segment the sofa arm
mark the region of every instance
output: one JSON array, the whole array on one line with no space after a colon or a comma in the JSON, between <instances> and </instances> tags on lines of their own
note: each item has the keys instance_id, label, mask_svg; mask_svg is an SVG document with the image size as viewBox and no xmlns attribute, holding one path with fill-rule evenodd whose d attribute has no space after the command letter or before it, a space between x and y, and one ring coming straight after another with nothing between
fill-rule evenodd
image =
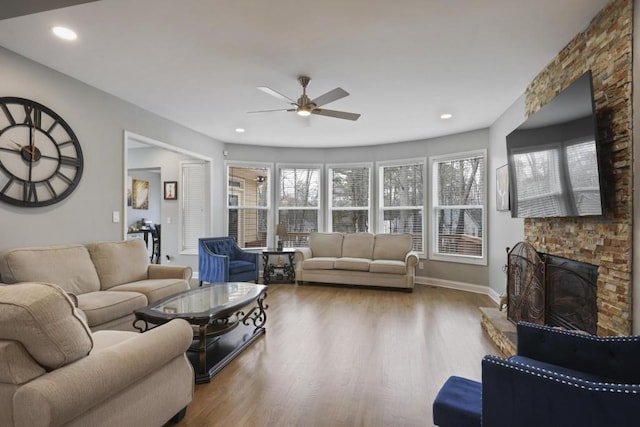
<instances>
[{"instance_id":1,"label":"sofa arm","mask_svg":"<svg viewBox=\"0 0 640 427\"><path fill-rule=\"evenodd\" d=\"M94 353L73 363L46 374L22 386L14 396L15 424L23 426L45 426L65 424L94 406L118 394L137 381L150 375L172 360L184 354L192 342L193 332L190 325L184 320L176 319L144 333L135 335L126 340Z\"/></svg>"},{"instance_id":2,"label":"sofa arm","mask_svg":"<svg viewBox=\"0 0 640 427\"><path fill-rule=\"evenodd\" d=\"M247 251L237 248L234 252L234 256L236 259L245 261L258 265L259 263L259 254L256 252L251 252Z\"/></svg>"},{"instance_id":3,"label":"sofa arm","mask_svg":"<svg viewBox=\"0 0 640 427\"><path fill-rule=\"evenodd\" d=\"M305 260L312 257L312 252L310 248L297 248L294 255L294 259L296 264Z\"/></svg>"},{"instance_id":4,"label":"sofa arm","mask_svg":"<svg viewBox=\"0 0 640 427\"><path fill-rule=\"evenodd\" d=\"M410 251L406 254L405 258L405 262L408 268L415 266L418 263L419 259L418 254L414 251Z\"/></svg>"},{"instance_id":5,"label":"sofa arm","mask_svg":"<svg viewBox=\"0 0 640 427\"><path fill-rule=\"evenodd\" d=\"M165 265L153 264L149 264L148 271L148 279L163 279L168 278L183 279L187 281L191 280L192 274L192 270L190 266Z\"/></svg>"},{"instance_id":6,"label":"sofa arm","mask_svg":"<svg viewBox=\"0 0 640 427\"><path fill-rule=\"evenodd\" d=\"M631 384L640 384L640 337L636 336L618 337L598 337L520 321L517 326L517 355L524 357L578 371L593 374L619 382Z\"/></svg>"},{"instance_id":7,"label":"sofa arm","mask_svg":"<svg viewBox=\"0 0 640 427\"><path fill-rule=\"evenodd\" d=\"M614 426L636 426L640 415L640 395L637 385L627 385L593 382L578 377L564 375L544 369L521 364L493 356L486 356L482 362L482 424L494 427L510 427L516 425L520 427L559 426L571 426L592 427L609 425Z\"/></svg>"}]
</instances>

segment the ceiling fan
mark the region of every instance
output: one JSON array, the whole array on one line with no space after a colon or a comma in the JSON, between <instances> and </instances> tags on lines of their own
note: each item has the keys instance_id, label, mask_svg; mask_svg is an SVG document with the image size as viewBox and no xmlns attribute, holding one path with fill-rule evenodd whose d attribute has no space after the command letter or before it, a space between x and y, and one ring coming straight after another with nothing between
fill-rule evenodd
<instances>
[{"instance_id":1,"label":"ceiling fan","mask_svg":"<svg viewBox=\"0 0 640 427\"><path fill-rule=\"evenodd\" d=\"M257 89L286 102L296 108L271 110L252 111L248 113L279 112L295 112L301 116L306 117L312 114L337 118L355 121L360 117L361 114L318 108L329 103L345 97L350 94L339 87L328 92L314 99L310 99L306 93L307 86L311 79L309 76L299 76L298 80L303 89L302 95L295 101L288 97L266 86L258 86Z\"/></svg>"}]
</instances>

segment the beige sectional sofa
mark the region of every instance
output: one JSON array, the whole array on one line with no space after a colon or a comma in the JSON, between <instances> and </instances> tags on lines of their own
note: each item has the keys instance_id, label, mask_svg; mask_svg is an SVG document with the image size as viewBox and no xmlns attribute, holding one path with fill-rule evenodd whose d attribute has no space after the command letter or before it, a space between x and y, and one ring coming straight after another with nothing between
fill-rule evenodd
<instances>
[{"instance_id":1,"label":"beige sectional sofa","mask_svg":"<svg viewBox=\"0 0 640 427\"><path fill-rule=\"evenodd\" d=\"M34 427L67 426L161 426L171 419L176 420L183 416L194 394L194 378L193 369L185 354L192 341L192 329L186 321L177 319L142 334L124 331L100 331L92 333L69 296L60 288L51 284L25 282L13 285L0 286L0 426Z\"/></svg>"},{"instance_id":2,"label":"beige sectional sofa","mask_svg":"<svg viewBox=\"0 0 640 427\"><path fill-rule=\"evenodd\" d=\"M145 243L141 240L127 240L123 241L57 246L22 248L9 250L0 256L0 282L11 284L22 282L46 282L56 284L76 298L78 307L82 310L92 331L108 329L132 330L133 311L165 297L188 289L192 271L190 267L150 264Z\"/></svg>"},{"instance_id":3,"label":"beige sectional sofa","mask_svg":"<svg viewBox=\"0 0 640 427\"><path fill-rule=\"evenodd\" d=\"M412 249L412 235L407 233L401 234L341 233L311 233L309 237L309 247L297 249L295 257L296 279L297 283L312 282L403 288L410 291L414 288L415 272L418 256Z\"/></svg>"}]
</instances>

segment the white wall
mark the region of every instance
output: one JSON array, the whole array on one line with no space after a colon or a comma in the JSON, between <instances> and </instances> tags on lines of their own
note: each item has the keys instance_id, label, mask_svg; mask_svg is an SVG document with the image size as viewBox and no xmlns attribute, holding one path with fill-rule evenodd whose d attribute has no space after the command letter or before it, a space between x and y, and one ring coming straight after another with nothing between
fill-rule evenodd
<instances>
[{"instance_id":1,"label":"white wall","mask_svg":"<svg viewBox=\"0 0 640 427\"><path fill-rule=\"evenodd\" d=\"M525 120L524 95L521 95L502 115L490 128L489 172L489 284L493 298L506 292L506 275L502 269L507 260L506 246L512 248L515 243L524 240L524 225L522 219L512 218L510 211L496 211L496 169L507 163L506 136Z\"/></svg>"},{"instance_id":2,"label":"white wall","mask_svg":"<svg viewBox=\"0 0 640 427\"><path fill-rule=\"evenodd\" d=\"M123 238L126 223L112 223L112 211L124 212L124 132L129 131L212 158L217 176L217 183L212 190L213 200L221 200L223 195L222 176L223 164L222 143L167 120L7 50L0 47L0 92L5 96L17 96L31 99L43 104L57 112L71 127L79 139L85 159L83 176L77 188L68 198L57 204L40 208L22 208L0 203L0 250L17 247L89 242L101 240L118 240ZM222 235L223 206L214 203L212 234ZM189 265L197 266L197 259L192 256Z\"/></svg>"}]
</instances>

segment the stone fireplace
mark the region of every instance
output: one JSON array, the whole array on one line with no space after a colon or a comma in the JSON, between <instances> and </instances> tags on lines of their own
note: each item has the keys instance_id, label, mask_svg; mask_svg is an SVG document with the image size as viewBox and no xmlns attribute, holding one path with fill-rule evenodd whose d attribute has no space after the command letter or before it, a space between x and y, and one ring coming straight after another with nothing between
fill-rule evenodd
<instances>
[{"instance_id":1,"label":"stone fireplace","mask_svg":"<svg viewBox=\"0 0 640 427\"><path fill-rule=\"evenodd\" d=\"M530 84L526 90L525 115L531 115L588 69L592 72L595 108L598 122L598 143L605 160L604 179L609 186L605 189L607 201L604 215L591 217L526 219L524 223L524 237L538 252L551 254L597 266L598 271L596 295L597 313L597 335L631 335L632 304L631 295L633 199L632 184L633 180L632 107L632 66L633 0L613 0L595 16L588 27L567 44Z\"/></svg>"},{"instance_id":2,"label":"stone fireplace","mask_svg":"<svg viewBox=\"0 0 640 427\"><path fill-rule=\"evenodd\" d=\"M508 303L507 316L512 322L525 321L559 327L571 330L578 330L592 334L597 334L597 306L596 301L598 266L547 254L538 253L532 246L525 242L519 242L508 255L507 286Z\"/></svg>"},{"instance_id":3,"label":"stone fireplace","mask_svg":"<svg viewBox=\"0 0 640 427\"><path fill-rule=\"evenodd\" d=\"M595 217L525 219L524 224L524 240L532 246L536 252L545 253L597 266L596 302L597 312L596 335L630 335L632 331L632 308L631 291L633 210L632 71L633 21L633 0L613 0L592 19L588 27L571 40L528 86L525 95L525 116L531 115L589 69L592 73L595 108L598 124L597 142L604 157L607 202L604 215ZM481 308L481 324L495 344L506 355L515 354L515 325L497 308ZM556 296L562 301L564 293Z\"/></svg>"}]
</instances>

